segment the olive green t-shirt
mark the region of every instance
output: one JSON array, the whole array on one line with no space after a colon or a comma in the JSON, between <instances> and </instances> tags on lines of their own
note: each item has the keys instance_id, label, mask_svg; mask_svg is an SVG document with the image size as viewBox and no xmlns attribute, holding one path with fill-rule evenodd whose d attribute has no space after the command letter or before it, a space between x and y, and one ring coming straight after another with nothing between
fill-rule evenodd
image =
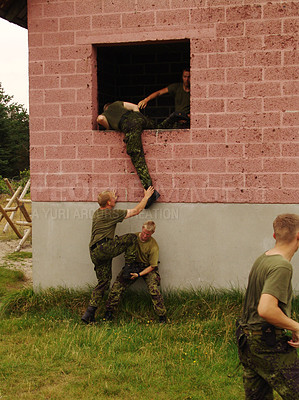
<instances>
[{"instance_id":1,"label":"olive green t-shirt","mask_svg":"<svg viewBox=\"0 0 299 400\"><path fill-rule=\"evenodd\" d=\"M125 104L121 101L117 101L111 104L110 104L106 111L102 113L106 118L109 124L109 127L113 130L119 130L119 123L122 116L129 111L122 105Z\"/></svg>"},{"instance_id":2,"label":"olive green t-shirt","mask_svg":"<svg viewBox=\"0 0 299 400\"><path fill-rule=\"evenodd\" d=\"M127 214L127 210L103 209L98 209L93 213L92 225L92 229L91 238L89 246L90 248L94 244L105 238L113 239L115 232L116 224L123 221Z\"/></svg>"},{"instance_id":3,"label":"olive green t-shirt","mask_svg":"<svg viewBox=\"0 0 299 400\"><path fill-rule=\"evenodd\" d=\"M183 83L175 83L168 86L168 93L173 96L174 96L175 102L175 111L177 112L181 112L187 114L191 113L190 112L190 92L191 91L187 92L183 89Z\"/></svg>"},{"instance_id":4,"label":"olive green t-shirt","mask_svg":"<svg viewBox=\"0 0 299 400\"><path fill-rule=\"evenodd\" d=\"M280 255L270 255L262 254L254 263L249 276L248 282L248 286L246 291L242 317L241 322L242 326L255 330L261 329L261 325L266 321L258 315L257 309L261 295L264 294L269 294L278 299L278 306L289 318L291 315L291 304L293 293L291 281L293 269L291 263Z\"/></svg>"},{"instance_id":5,"label":"olive green t-shirt","mask_svg":"<svg viewBox=\"0 0 299 400\"><path fill-rule=\"evenodd\" d=\"M159 251L159 247L155 239L152 237L147 241L146 242L142 242L139 237L139 232L134 234L138 235L137 236L138 240L137 257L137 261L146 264L147 266L151 266L154 267L158 266Z\"/></svg>"}]
</instances>

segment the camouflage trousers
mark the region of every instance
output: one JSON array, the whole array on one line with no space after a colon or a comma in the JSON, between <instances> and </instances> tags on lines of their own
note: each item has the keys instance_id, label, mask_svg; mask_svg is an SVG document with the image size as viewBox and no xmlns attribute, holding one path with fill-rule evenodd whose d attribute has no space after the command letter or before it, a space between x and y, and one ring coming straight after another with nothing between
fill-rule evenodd
<instances>
[{"instance_id":1,"label":"camouflage trousers","mask_svg":"<svg viewBox=\"0 0 299 400\"><path fill-rule=\"evenodd\" d=\"M129 155L144 188L148 189L147 188L152 185L152 182L145 159L141 136L144 129L149 129L153 127L150 121L139 112L128 111L123 118L120 123L119 129L125 134L126 151L128 155Z\"/></svg>"},{"instance_id":2,"label":"camouflage trousers","mask_svg":"<svg viewBox=\"0 0 299 400\"><path fill-rule=\"evenodd\" d=\"M134 234L127 234L117 237L116 235L114 239L109 239L105 242L99 245L94 249L90 251L91 259L95 267L94 268L98 282L98 283L92 292L91 299L89 303L90 306L98 307L102 300L105 291L109 289L112 273L111 269L112 265L112 259L120 254L125 253L125 259L128 263L132 262L136 259L137 249L137 236Z\"/></svg>"},{"instance_id":3,"label":"camouflage trousers","mask_svg":"<svg viewBox=\"0 0 299 400\"><path fill-rule=\"evenodd\" d=\"M261 340L261 335L246 335L243 339L242 349L239 348L239 357L244 369L243 378L243 383L247 400L273 400L273 389L277 391L284 400L299 400L299 361L296 349L290 346L287 342L290 338L284 334L277 334L276 339L276 344L270 346Z\"/></svg>"},{"instance_id":4,"label":"camouflage trousers","mask_svg":"<svg viewBox=\"0 0 299 400\"><path fill-rule=\"evenodd\" d=\"M160 284L160 276L157 268L146 275L142 276L147 286L151 298L155 313L159 316L163 316L166 315L166 310L163 298L159 288ZM137 280L124 279L121 271L117 277L110 291L106 304L106 310L113 312L117 309L119 303L122 295L127 288L133 284Z\"/></svg>"},{"instance_id":5,"label":"camouflage trousers","mask_svg":"<svg viewBox=\"0 0 299 400\"><path fill-rule=\"evenodd\" d=\"M164 120L158 125L158 129L189 129L190 127L190 119L188 120L181 119L176 115L179 113L172 113L169 117Z\"/></svg>"}]
</instances>

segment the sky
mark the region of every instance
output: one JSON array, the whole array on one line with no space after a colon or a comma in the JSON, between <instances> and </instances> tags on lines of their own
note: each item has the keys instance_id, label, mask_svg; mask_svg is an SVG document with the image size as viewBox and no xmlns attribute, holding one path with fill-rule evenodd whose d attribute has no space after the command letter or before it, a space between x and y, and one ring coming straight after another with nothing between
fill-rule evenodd
<instances>
[{"instance_id":1,"label":"sky","mask_svg":"<svg viewBox=\"0 0 299 400\"><path fill-rule=\"evenodd\" d=\"M7 95L13 96L13 102L24 105L28 112L29 110L29 93L28 70L28 30L17 25L0 18L0 81L4 90Z\"/></svg>"}]
</instances>

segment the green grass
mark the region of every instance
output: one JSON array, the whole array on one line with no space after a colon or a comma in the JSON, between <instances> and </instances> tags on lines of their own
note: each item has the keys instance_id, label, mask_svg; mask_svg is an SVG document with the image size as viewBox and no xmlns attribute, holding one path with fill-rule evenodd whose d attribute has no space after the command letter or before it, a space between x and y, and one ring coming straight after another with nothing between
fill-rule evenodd
<instances>
[{"instance_id":1,"label":"green grass","mask_svg":"<svg viewBox=\"0 0 299 400\"><path fill-rule=\"evenodd\" d=\"M116 325L106 324L100 326L86 327L67 320L59 322L48 318L42 320L26 315L21 322L11 318L0 322L0 326L3 333L0 355L2 361L0 366L2 395L12 399L17 390L22 399L181 399L239 399L242 392L240 376L229 379L226 372L236 365L236 354L233 345L223 347L222 341L212 345L208 335L199 335L200 323L193 323L186 328L185 324L161 326L157 325L142 325L138 323L120 323ZM223 395L229 389L229 394Z\"/></svg>"},{"instance_id":2,"label":"green grass","mask_svg":"<svg viewBox=\"0 0 299 400\"><path fill-rule=\"evenodd\" d=\"M21 288L23 284L25 279L24 275L21 271L17 271L9 269L4 266L0 266L0 302L2 297L6 294Z\"/></svg>"},{"instance_id":3,"label":"green grass","mask_svg":"<svg viewBox=\"0 0 299 400\"><path fill-rule=\"evenodd\" d=\"M90 291L77 291L60 288L36 292L31 289L24 289L12 292L8 290L2 298L2 307L0 313L0 399L7 399L46 400L76 399L125 400L238 400L244 398L241 367L236 370L238 363L237 351L234 342L234 330L235 320L240 313L243 296L240 290L223 290L173 291L165 293L165 301L168 311L168 323L160 326L152 310L151 302L147 293L126 292L115 322L109 323L101 321L104 310L100 310L97 324L87 326L81 323L80 318L88 302ZM297 297L294 306L298 318L299 301Z\"/></svg>"},{"instance_id":4,"label":"green grass","mask_svg":"<svg viewBox=\"0 0 299 400\"><path fill-rule=\"evenodd\" d=\"M32 252L20 251L22 252L16 252L6 255L5 258L6 260L15 261L19 261L25 259L32 258Z\"/></svg>"},{"instance_id":5,"label":"green grass","mask_svg":"<svg viewBox=\"0 0 299 400\"><path fill-rule=\"evenodd\" d=\"M2 333L0 351L0 385L3 398L13 398L17 390L21 399L123 399L240 399L242 393L241 376L239 372L234 378L228 378L228 373L233 372L238 362L236 351L233 341L233 314L230 321L221 317L219 310L215 311L219 318L212 320L195 312L195 316L191 319L182 311L181 316L172 312L178 306L172 307L166 295L166 300L169 310L169 324L163 325L154 322L151 310L143 307L139 314L136 313L136 293L132 293L132 303L128 294L116 321L112 323L100 322L93 326L85 326L80 323L81 300L85 297L84 293L72 300L73 293L68 296L60 290L54 295L55 291L47 291L38 295L25 289L19 296L11 294L6 302L12 304L3 311L0 327ZM58 304L61 298L69 297L69 310L65 304L60 308ZM132 306L129 315L125 310ZM218 302L214 296L214 306ZM195 294L189 296L194 300ZM172 302L175 294L171 294Z\"/></svg>"}]
</instances>

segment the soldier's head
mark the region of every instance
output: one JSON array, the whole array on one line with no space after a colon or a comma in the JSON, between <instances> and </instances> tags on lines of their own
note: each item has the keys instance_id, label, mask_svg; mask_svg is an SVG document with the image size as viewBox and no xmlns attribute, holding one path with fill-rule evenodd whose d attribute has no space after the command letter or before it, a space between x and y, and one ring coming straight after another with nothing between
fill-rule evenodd
<instances>
[{"instance_id":1,"label":"soldier's head","mask_svg":"<svg viewBox=\"0 0 299 400\"><path fill-rule=\"evenodd\" d=\"M190 87L190 67L186 67L188 66L184 67L182 74L182 78L183 84L184 87L189 89Z\"/></svg>"},{"instance_id":2,"label":"soldier's head","mask_svg":"<svg viewBox=\"0 0 299 400\"><path fill-rule=\"evenodd\" d=\"M100 208L113 208L115 205L117 198L117 197L113 191L107 191L109 190L101 192L98 196L98 202L100 206Z\"/></svg>"},{"instance_id":3,"label":"soldier's head","mask_svg":"<svg viewBox=\"0 0 299 400\"><path fill-rule=\"evenodd\" d=\"M152 235L155 231L155 229L156 225L155 225L154 221L148 220L150 221L147 221L143 224L141 233L140 234L140 240L143 242L145 242L149 240Z\"/></svg>"},{"instance_id":4,"label":"soldier's head","mask_svg":"<svg viewBox=\"0 0 299 400\"><path fill-rule=\"evenodd\" d=\"M296 237L299 243L299 215L293 214L282 214L277 216L273 223L274 233L273 235L277 243L286 244L292 243Z\"/></svg>"},{"instance_id":5,"label":"soldier's head","mask_svg":"<svg viewBox=\"0 0 299 400\"><path fill-rule=\"evenodd\" d=\"M106 111L108 108L112 103L109 102L107 103L103 106L103 111Z\"/></svg>"}]
</instances>

